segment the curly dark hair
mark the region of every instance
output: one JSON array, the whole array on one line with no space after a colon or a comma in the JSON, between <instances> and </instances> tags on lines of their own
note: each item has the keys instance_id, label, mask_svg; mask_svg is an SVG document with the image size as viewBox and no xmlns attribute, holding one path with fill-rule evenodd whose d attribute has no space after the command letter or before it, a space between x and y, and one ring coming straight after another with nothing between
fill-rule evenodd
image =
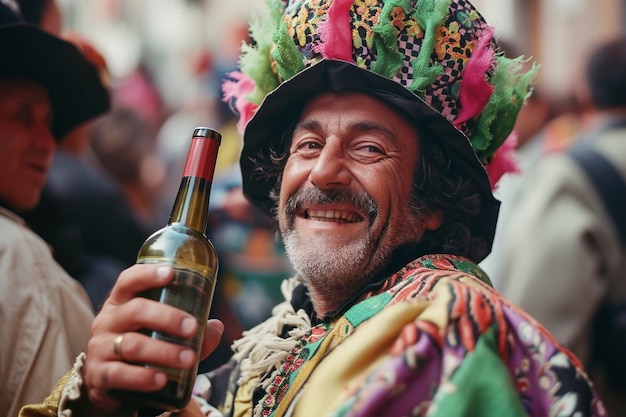
<instances>
[{"instance_id":1,"label":"curly dark hair","mask_svg":"<svg viewBox=\"0 0 626 417\"><path fill-rule=\"evenodd\" d=\"M474 235L470 226L481 213L483 199L474 181L457 170L453 161L446 153L438 141L427 131L417 126L420 143L420 160L413 176L412 207L425 213L440 213L444 216L442 224L438 229L425 232L420 246L429 253L442 253L463 256L469 259L482 259L489 249L489 245L483 237ZM277 178L269 196L274 203L271 214L276 217L283 170L289 156L289 147L294 129L295 122L279 140L273 141L269 149L265 149L254 158L255 169L254 174L264 178Z\"/></svg>"},{"instance_id":2,"label":"curly dark hair","mask_svg":"<svg viewBox=\"0 0 626 417\"><path fill-rule=\"evenodd\" d=\"M412 196L417 207L423 207L427 213L442 213L444 220L438 229L426 232L422 239L422 247L426 247L429 253L438 253L459 255L472 259L481 259L489 250L489 245L482 236L474 235L470 226L481 213L483 199L476 184L472 178L459 172L452 159L447 156L439 141L433 138L428 132L418 128L420 143L420 160L414 174L414 185Z\"/></svg>"}]
</instances>

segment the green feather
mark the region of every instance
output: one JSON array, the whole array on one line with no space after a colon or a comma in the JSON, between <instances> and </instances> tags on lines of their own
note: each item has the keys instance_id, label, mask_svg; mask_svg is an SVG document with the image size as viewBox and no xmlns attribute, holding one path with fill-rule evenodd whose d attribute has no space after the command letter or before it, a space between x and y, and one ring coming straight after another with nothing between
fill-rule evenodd
<instances>
[{"instance_id":1,"label":"green feather","mask_svg":"<svg viewBox=\"0 0 626 417\"><path fill-rule=\"evenodd\" d=\"M506 139L513 130L517 116L523 104L533 91L531 85L539 67L533 64L530 70L523 72L522 67L525 58L521 57L513 59L501 55L496 56L497 64L496 70L489 82L496 88L478 121L472 136L472 145L476 151L481 161L486 162Z\"/></svg>"},{"instance_id":2,"label":"green feather","mask_svg":"<svg viewBox=\"0 0 626 417\"><path fill-rule=\"evenodd\" d=\"M418 56L412 63L413 71L413 82L408 88L413 91L423 91L426 87L434 82L438 76L442 74L444 70L440 64L432 63L430 57L434 50L438 36L437 29L445 22L448 12L451 0L438 0L426 1L422 0L417 2L416 9L414 13L418 20L424 31L424 38Z\"/></svg>"},{"instance_id":3,"label":"green feather","mask_svg":"<svg viewBox=\"0 0 626 417\"><path fill-rule=\"evenodd\" d=\"M379 22L373 29L374 33L374 41L376 49L377 57L371 68L372 71L391 79L401 67L403 60L403 54L399 53L397 40L398 36L398 30L393 24L391 18L391 11L396 7L400 7L404 9L407 15L409 14L410 0L397 0L393 1L389 1L384 5L380 15Z\"/></svg>"},{"instance_id":4,"label":"green feather","mask_svg":"<svg viewBox=\"0 0 626 417\"><path fill-rule=\"evenodd\" d=\"M302 55L301 54L291 35L289 34L287 26L282 21L274 34L274 48L272 51L272 56L276 65L275 69L278 75L281 80L287 80L305 68Z\"/></svg>"},{"instance_id":5,"label":"green feather","mask_svg":"<svg viewBox=\"0 0 626 417\"><path fill-rule=\"evenodd\" d=\"M269 10L269 15L266 19L253 15L250 20L250 36L254 41L255 45L244 45L242 48L242 54L239 62L241 71L250 77L256 83L253 92L246 98L252 103L259 105L267 94L279 85L278 77L271 70L272 66L270 56L270 51L272 46L273 32L281 20L283 11L283 4L279 1L266 0Z\"/></svg>"}]
</instances>

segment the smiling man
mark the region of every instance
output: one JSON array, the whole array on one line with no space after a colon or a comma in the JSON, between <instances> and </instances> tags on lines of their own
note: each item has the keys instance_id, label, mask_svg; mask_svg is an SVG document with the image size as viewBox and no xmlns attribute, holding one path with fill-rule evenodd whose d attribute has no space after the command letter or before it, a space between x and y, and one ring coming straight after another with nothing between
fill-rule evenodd
<instances>
[{"instance_id":1,"label":"smiling man","mask_svg":"<svg viewBox=\"0 0 626 417\"><path fill-rule=\"evenodd\" d=\"M253 42L242 49L241 68L223 88L239 112L245 140L240 160L244 194L257 207L275 218L297 275L282 284L285 301L274 308L271 318L246 332L233 345L234 355L226 365L197 378L193 400L180 414L186 416L431 416L604 416L604 408L577 359L561 346L533 319L499 295L476 264L490 252L498 209L490 187L511 165L499 149L510 133L517 114L530 89L532 74L521 71L521 61L504 58L492 37L493 30L467 0L365 1L296 0L270 2L272 17L252 24ZM173 280L171 268L153 265L137 265L123 272L94 324L86 354L81 354L67 380L62 380L45 407L24 407L24 416L35 411L76 415L119 415L134 404L121 402L109 394L114 389L153 391L165 385L164 372L134 365L138 362L170 367L192 367L194 354L184 347L150 339L135 330L146 327L185 337L197 329L186 325L187 313L136 296L141 290ZM214 348L223 327L217 321L206 323L204 354Z\"/></svg>"},{"instance_id":2,"label":"smiling man","mask_svg":"<svg viewBox=\"0 0 626 417\"><path fill-rule=\"evenodd\" d=\"M340 307L347 294L355 294L363 285L363 276L369 276L380 269L393 249L406 243L419 241L425 229L437 229L440 216L424 213L411 205L412 169L417 166L419 151L418 135L413 124L380 101L361 93L323 94L314 99L307 106L294 130L280 190L279 223L289 259L307 286L319 317Z\"/></svg>"}]
</instances>

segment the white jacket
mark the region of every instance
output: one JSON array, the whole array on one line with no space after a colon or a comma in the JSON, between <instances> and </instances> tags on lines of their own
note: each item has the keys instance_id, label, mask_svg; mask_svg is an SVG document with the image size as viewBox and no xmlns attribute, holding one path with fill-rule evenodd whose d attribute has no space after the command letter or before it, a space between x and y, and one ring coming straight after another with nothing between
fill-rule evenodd
<instances>
[{"instance_id":1,"label":"white jacket","mask_svg":"<svg viewBox=\"0 0 626 417\"><path fill-rule=\"evenodd\" d=\"M39 403L47 396L60 378L71 368L76 356L83 350L90 334L90 327L94 316L89 299L80 284L69 276L54 260L47 244L26 226L21 218L0 206L0 411L7 416L16 416L22 405L29 403Z\"/></svg>"}]
</instances>

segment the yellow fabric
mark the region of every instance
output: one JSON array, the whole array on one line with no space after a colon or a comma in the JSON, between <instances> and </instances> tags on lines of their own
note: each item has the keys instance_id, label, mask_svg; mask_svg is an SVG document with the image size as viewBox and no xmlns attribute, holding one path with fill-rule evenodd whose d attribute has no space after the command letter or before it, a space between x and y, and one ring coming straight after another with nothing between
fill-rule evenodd
<instances>
[{"instance_id":1,"label":"yellow fabric","mask_svg":"<svg viewBox=\"0 0 626 417\"><path fill-rule=\"evenodd\" d=\"M314 356L305 363L295 379L290 385L288 390L283 398L276 408L275 417L280 417L284 416L295 397L299 392L311 373L325 356L345 339L354 329L348 320L343 316L334 323L328 335L318 348Z\"/></svg>"},{"instance_id":2,"label":"yellow fabric","mask_svg":"<svg viewBox=\"0 0 626 417\"><path fill-rule=\"evenodd\" d=\"M385 357L405 325L413 320L424 311L429 304L427 300L416 300L407 302L402 302L389 307L360 326L351 337L346 340L322 361L311 375L308 384L296 406L293 417L307 417L311 415L311 410L315 410L315 415L327 415L338 406L354 389L377 363ZM284 404L289 404L292 398L285 398ZM291 396L300 389L290 389ZM310 371L305 373L308 377Z\"/></svg>"},{"instance_id":3,"label":"yellow fabric","mask_svg":"<svg viewBox=\"0 0 626 417\"><path fill-rule=\"evenodd\" d=\"M244 417L252 415L252 403L254 390L258 383L259 377L254 377L256 378L252 378L238 388L237 393L234 400L234 406L233 417ZM229 405L230 401L229 401L224 402Z\"/></svg>"},{"instance_id":4,"label":"yellow fabric","mask_svg":"<svg viewBox=\"0 0 626 417\"><path fill-rule=\"evenodd\" d=\"M19 417L57 417L57 412L63 389L69 380L71 375L71 371L63 376L58 382L48 397L40 404L25 405L19 412Z\"/></svg>"}]
</instances>

